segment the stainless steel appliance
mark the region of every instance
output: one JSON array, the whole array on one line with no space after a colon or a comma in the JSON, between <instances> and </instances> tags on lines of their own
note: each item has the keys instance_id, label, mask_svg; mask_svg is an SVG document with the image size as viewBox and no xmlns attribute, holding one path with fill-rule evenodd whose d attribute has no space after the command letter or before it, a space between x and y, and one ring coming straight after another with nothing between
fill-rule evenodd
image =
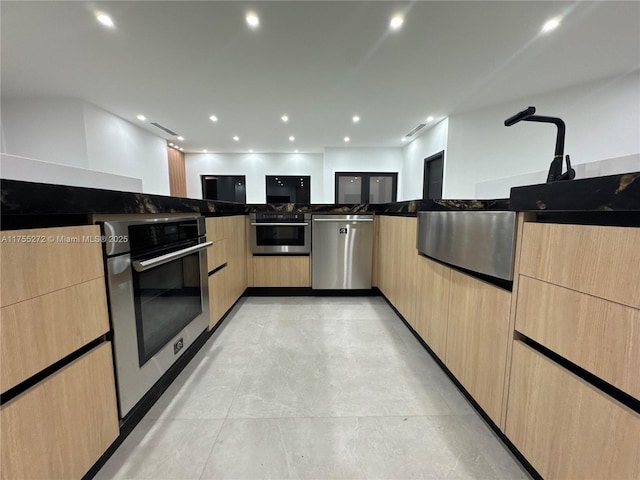
<instances>
[{"instance_id":1,"label":"stainless steel appliance","mask_svg":"<svg viewBox=\"0 0 640 480\"><path fill-rule=\"evenodd\" d=\"M110 313L112 325L120 415L124 417L177 359L209 325L209 308L206 247L212 244L205 241L205 226L203 216L186 218L140 219L128 221L106 221L102 223L106 260Z\"/></svg>"},{"instance_id":2,"label":"stainless steel appliance","mask_svg":"<svg viewBox=\"0 0 640 480\"><path fill-rule=\"evenodd\" d=\"M250 234L251 247L254 254L307 254L311 252L311 214L285 213L251 213L250 218L251 225Z\"/></svg>"},{"instance_id":3,"label":"stainless steel appliance","mask_svg":"<svg viewBox=\"0 0 640 480\"><path fill-rule=\"evenodd\" d=\"M512 280L515 248L515 235L516 217L514 211L430 211L428 212L418 212L418 236L417 247L420 252L435 259L472 271L506 280Z\"/></svg>"},{"instance_id":4,"label":"stainless steel appliance","mask_svg":"<svg viewBox=\"0 0 640 480\"><path fill-rule=\"evenodd\" d=\"M373 249L373 215L313 215L312 284L312 289L371 289L371 284Z\"/></svg>"}]
</instances>

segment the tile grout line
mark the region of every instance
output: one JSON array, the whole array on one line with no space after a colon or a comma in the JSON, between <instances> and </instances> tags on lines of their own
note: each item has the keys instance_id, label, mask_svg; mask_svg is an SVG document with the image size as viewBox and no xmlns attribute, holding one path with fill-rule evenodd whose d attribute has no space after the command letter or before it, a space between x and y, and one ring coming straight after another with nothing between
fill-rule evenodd
<instances>
[{"instance_id":1,"label":"tile grout line","mask_svg":"<svg viewBox=\"0 0 640 480\"><path fill-rule=\"evenodd\" d=\"M257 349L260 344L265 333L265 327L264 325L258 341L256 343L254 351L244 368L242 375L234 391L233 397L219 430L213 442L209 453L203 465L199 478L199 480L202 480L207 466L213 454L214 449L218 440L229 417L229 413L236 399L238 391L246 375L248 369L256 354ZM239 311L246 304L244 304L237 310Z\"/></svg>"}]
</instances>

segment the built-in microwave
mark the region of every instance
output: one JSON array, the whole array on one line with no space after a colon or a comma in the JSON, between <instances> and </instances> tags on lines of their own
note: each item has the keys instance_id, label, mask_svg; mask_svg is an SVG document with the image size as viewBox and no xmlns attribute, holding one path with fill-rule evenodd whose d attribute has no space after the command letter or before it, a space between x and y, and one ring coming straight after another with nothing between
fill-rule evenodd
<instances>
[{"instance_id":1,"label":"built-in microwave","mask_svg":"<svg viewBox=\"0 0 640 480\"><path fill-rule=\"evenodd\" d=\"M307 254L311 252L311 215L298 213L251 213L250 218L250 238L251 246L253 254Z\"/></svg>"}]
</instances>

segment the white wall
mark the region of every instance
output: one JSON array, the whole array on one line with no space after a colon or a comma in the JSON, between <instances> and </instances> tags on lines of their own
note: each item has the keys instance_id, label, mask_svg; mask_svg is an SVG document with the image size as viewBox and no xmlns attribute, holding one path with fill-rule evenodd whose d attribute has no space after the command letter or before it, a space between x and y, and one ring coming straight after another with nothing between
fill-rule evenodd
<instances>
[{"instance_id":1,"label":"white wall","mask_svg":"<svg viewBox=\"0 0 640 480\"><path fill-rule=\"evenodd\" d=\"M168 156L166 141L125 120L91 104L85 103L83 108L88 162L87 168L94 170L107 173L129 176L142 179L142 192L152 194L169 195Z\"/></svg>"},{"instance_id":2,"label":"white wall","mask_svg":"<svg viewBox=\"0 0 640 480\"><path fill-rule=\"evenodd\" d=\"M59 168L44 163L40 166L53 174L48 183L95 187L95 182L87 180L89 174L93 171L111 175L97 175L97 178L110 179L102 188L127 191L132 191L141 180L143 193L169 195L167 147L165 140L94 105L73 98L41 99L10 99L2 98L2 121L3 153L16 157L26 157L25 161L11 160L3 161L15 177L28 181L42 181L42 171L38 171L38 161L79 168L79 170Z\"/></svg>"},{"instance_id":3,"label":"white wall","mask_svg":"<svg viewBox=\"0 0 640 480\"><path fill-rule=\"evenodd\" d=\"M133 192L142 192L142 182L139 178L135 178L99 172L92 170L49 162L41 161L3 153L0 156L0 173L2 178L6 179L84 187Z\"/></svg>"},{"instance_id":4,"label":"white wall","mask_svg":"<svg viewBox=\"0 0 640 480\"><path fill-rule=\"evenodd\" d=\"M260 153L238 154L194 153L185 155L187 187L187 196L191 198L202 198L201 175L246 175L247 203L266 203L266 194L265 175L311 175L311 203L324 203L323 196L323 154L266 154Z\"/></svg>"},{"instance_id":5,"label":"white wall","mask_svg":"<svg viewBox=\"0 0 640 480\"><path fill-rule=\"evenodd\" d=\"M548 171L545 170L521 175L484 181L476 184L474 198L506 198L510 196L510 191L512 186L528 185L545 183ZM574 166L577 179L597 177L637 171L640 171L640 154L637 154L586 163L578 164Z\"/></svg>"},{"instance_id":6,"label":"white wall","mask_svg":"<svg viewBox=\"0 0 640 480\"><path fill-rule=\"evenodd\" d=\"M319 203L335 203L335 172L398 172L398 199L403 198L401 189L403 173L403 148L326 148L324 154L324 170L323 174L324 188L323 200Z\"/></svg>"},{"instance_id":7,"label":"white wall","mask_svg":"<svg viewBox=\"0 0 640 480\"><path fill-rule=\"evenodd\" d=\"M87 168L87 152L84 131L83 108L83 102L79 100L70 98L46 99L10 99L2 98L1 118L2 122L3 146L2 153L6 153L70 166Z\"/></svg>"},{"instance_id":8,"label":"white wall","mask_svg":"<svg viewBox=\"0 0 640 480\"><path fill-rule=\"evenodd\" d=\"M636 71L630 74L526 98L449 117L449 122L443 194L444 198L475 198L477 184L500 178L513 178L513 186L518 185L518 181L529 183L543 183L554 152L556 129L554 125L523 122L507 128L503 123L505 119L530 105L536 106L538 115L561 117L566 122L565 154L570 154L573 165L640 154L640 72ZM528 173L544 172L537 181L532 182ZM503 192L493 192L494 196L508 197L508 189Z\"/></svg>"},{"instance_id":9,"label":"white wall","mask_svg":"<svg viewBox=\"0 0 640 480\"><path fill-rule=\"evenodd\" d=\"M398 200L411 200L422 198L423 191L424 169L424 159L429 157L444 150L446 164L448 131L449 120L446 118L429 128L417 138L403 148L402 185L400 189L402 194L398 196ZM444 187L446 180L443 175Z\"/></svg>"}]
</instances>

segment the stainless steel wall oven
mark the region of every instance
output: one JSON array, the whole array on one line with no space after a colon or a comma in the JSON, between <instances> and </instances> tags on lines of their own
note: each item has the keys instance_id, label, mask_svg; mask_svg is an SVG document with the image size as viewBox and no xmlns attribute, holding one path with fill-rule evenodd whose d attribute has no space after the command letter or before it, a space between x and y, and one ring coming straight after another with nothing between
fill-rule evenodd
<instances>
[{"instance_id":1,"label":"stainless steel wall oven","mask_svg":"<svg viewBox=\"0 0 640 480\"><path fill-rule=\"evenodd\" d=\"M142 219L123 221L104 221L103 226L110 313L112 325L120 414L123 418L198 336L208 327L209 315L206 247L212 243L205 241L204 217L188 217L184 218Z\"/></svg>"},{"instance_id":2,"label":"stainless steel wall oven","mask_svg":"<svg viewBox=\"0 0 640 480\"><path fill-rule=\"evenodd\" d=\"M251 246L253 254L307 254L311 252L311 214L283 213L252 213L250 217L251 224L250 235Z\"/></svg>"}]
</instances>

